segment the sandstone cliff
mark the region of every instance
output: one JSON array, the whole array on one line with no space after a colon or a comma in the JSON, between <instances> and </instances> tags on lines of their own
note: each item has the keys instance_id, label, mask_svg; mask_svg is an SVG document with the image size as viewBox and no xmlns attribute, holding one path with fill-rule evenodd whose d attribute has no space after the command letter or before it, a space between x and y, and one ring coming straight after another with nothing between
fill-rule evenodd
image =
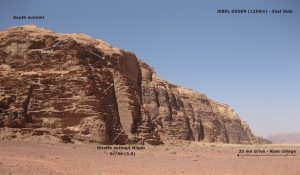
<instances>
[{"instance_id":1,"label":"sandstone cliff","mask_svg":"<svg viewBox=\"0 0 300 175\"><path fill-rule=\"evenodd\" d=\"M34 136L49 136L61 139L66 142L99 142L103 144L120 144L137 143L160 144L174 140L192 140L208 142L238 143L247 144L263 143L268 142L253 135L248 125L227 105L221 104L210 99L201 93L172 84L159 78L151 67L137 58L133 53L115 48L102 40L98 40L82 34L61 34L33 26L24 26L11 28L0 32L0 130L2 137L22 138Z\"/></svg>"}]
</instances>

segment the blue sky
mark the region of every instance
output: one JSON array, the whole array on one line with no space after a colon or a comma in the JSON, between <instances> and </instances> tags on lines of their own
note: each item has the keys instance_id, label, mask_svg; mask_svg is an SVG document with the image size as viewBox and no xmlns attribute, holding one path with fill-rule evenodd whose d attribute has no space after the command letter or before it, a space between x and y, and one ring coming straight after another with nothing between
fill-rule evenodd
<instances>
[{"instance_id":1,"label":"blue sky","mask_svg":"<svg viewBox=\"0 0 300 175\"><path fill-rule=\"evenodd\" d=\"M300 83L299 79L300 71L300 2L296 0L254 0L250 1L230 0L207 0L202 1L196 0L174 0L170 1L154 0L150 1L142 0L88 0L84 1L58 0L18 0L0 0L0 30L12 26L30 24L35 24L62 33L84 33L96 38L104 39L116 47L132 51L140 58L155 68L159 76L176 84L180 84L204 93L211 98L231 105L240 114L241 118L247 121L255 134L265 136L277 132L299 130L300 116ZM222 15L216 14L217 9L226 9L224 8L269 9L292 9L294 14L256 14ZM46 19L41 21L17 20L11 19L15 15L43 15Z\"/></svg>"}]
</instances>

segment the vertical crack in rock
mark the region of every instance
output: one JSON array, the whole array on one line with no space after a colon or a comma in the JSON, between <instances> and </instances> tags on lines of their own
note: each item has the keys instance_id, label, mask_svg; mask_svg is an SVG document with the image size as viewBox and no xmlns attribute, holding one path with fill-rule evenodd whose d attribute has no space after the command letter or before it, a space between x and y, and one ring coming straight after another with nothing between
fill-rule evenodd
<instances>
[{"instance_id":1,"label":"vertical crack in rock","mask_svg":"<svg viewBox=\"0 0 300 175\"><path fill-rule=\"evenodd\" d=\"M30 101L31 98L33 94L34 85L31 84L29 87L28 91L27 96L23 104L23 115L26 123L31 122L32 122L32 120L29 114L28 113L28 108Z\"/></svg>"},{"instance_id":2,"label":"vertical crack in rock","mask_svg":"<svg viewBox=\"0 0 300 175\"><path fill-rule=\"evenodd\" d=\"M202 141L204 138L205 137L204 133L204 129L201 119L199 122L199 125L197 125L198 129L197 127L197 132L198 138L197 136L198 140L196 141Z\"/></svg>"}]
</instances>

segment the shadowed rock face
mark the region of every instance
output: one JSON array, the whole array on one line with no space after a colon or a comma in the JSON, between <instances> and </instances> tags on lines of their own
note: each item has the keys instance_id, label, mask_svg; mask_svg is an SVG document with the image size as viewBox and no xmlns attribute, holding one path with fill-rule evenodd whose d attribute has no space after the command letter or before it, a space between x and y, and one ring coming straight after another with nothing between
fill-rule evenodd
<instances>
[{"instance_id":1,"label":"shadowed rock face","mask_svg":"<svg viewBox=\"0 0 300 175\"><path fill-rule=\"evenodd\" d=\"M88 36L80 34L60 34L44 29L33 26L22 26L8 29L0 33L0 133L12 133L13 137L25 137L38 135L50 135L61 139L66 142L81 141L99 142L103 144L126 144L134 142L152 144L156 145L175 140L191 140L211 142L236 143L250 144L267 142L267 141L254 136L246 123L242 121L232 108L227 105L221 104L207 98L204 94L172 84L158 78L155 72L150 66L138 59L133 53L115 48L103 41L94 39Z\"/></svg>"}]
</instances>

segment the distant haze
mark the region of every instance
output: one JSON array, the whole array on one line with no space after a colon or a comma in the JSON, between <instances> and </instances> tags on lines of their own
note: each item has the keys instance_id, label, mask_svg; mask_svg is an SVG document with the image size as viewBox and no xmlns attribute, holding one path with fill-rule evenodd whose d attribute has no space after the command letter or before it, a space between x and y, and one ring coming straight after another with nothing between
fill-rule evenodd
<instances>
[{"instance_id":1,"label":"distant haze","mask_svg":"<svg viewBox=\"0 0 300 175\"><path fill-rule=\"evenodd\" d=\"M281 133L273 134L267 137L268 140L272 141L272 143L299 143L300 145L300 130L298 131L297 131L286 133Z\"/></svg>"}]
</instances>

